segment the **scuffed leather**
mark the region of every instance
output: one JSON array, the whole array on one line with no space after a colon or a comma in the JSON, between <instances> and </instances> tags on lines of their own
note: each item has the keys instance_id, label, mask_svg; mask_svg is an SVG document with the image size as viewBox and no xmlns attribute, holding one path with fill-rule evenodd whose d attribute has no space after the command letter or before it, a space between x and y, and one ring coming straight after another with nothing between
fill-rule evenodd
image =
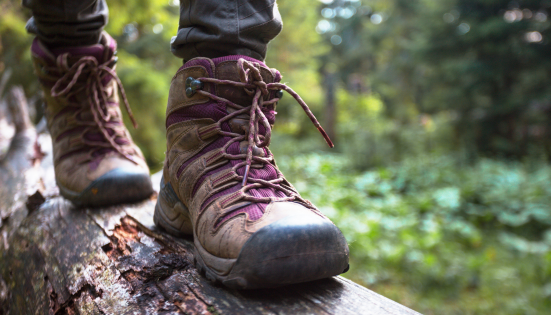
<instances>
[{"instance_id":1,"label":"scuffed leather","mask_svg":"<svg viewBox=\"0 0 551 315\"><path fill-rule=\"evenodd\" d=\"M202 246L212 257L203 256L208 266L210 259L235 259L248 239L258 230L285 217L300 215L307 221L310 217L330 221L318 211L294 202L271 202L260 219L252 221L247 213L241 213L219 224L221 217L250 203L247 202L230 203L226 208L223 203L230 195L225 195L213 200L208 204L204 203L217 192L238 184L237 175L232 169L221 170L207 177L193 194L197 181L207 172L229 162L222 157L222 149L215 149L197 158L186 166L177 176L181 165L197 154L200 150L220 136L212 136L201 138L198 134L198 130L215 124L207 119L192 119L170 125L167 130L167 159L164 169L164 177L174 190L177 196L188 209L195 236ZM189 98L184 92L185 88L185 79L190 76L195 78L206 76L208 72L201 65L179 70L172 81L168 112L199 104L203 100L196 94ZM247 94L242 88L217 86L216 91L218 96L226 98L238 104L246 106L252 102L252 96ZM236 61L227 61L219 64L211 69L217 79L239 81ZM242 115L229 120L231 131L242 133L248 132L248 118ZM273 82L275 75L268 67L262 67L261 73L265 82ZM265 156L265 149L253 148L253 155ZM289 183L285 182L281 185L294 189ZM246 140L240 146L246 148Z\"/></svg>"}]
</instances>

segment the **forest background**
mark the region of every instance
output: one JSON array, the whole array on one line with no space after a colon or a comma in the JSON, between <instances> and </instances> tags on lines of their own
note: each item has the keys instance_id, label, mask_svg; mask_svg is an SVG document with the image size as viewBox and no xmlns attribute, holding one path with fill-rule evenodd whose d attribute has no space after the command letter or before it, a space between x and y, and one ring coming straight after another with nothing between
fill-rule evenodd
<instances>
[{"instance_id":1,"label":"forest background","mask_svg":"<svg viewBox=\"0 0 551 315\"><path fill-rule=\"evenodd\" d=\"M336 148L330 150L291 97L284 97L278 106L278 116L271 147L284 173L303 195L312 201L343 230L351 248L351 270L344 276L424 314L546 314L551 306L551 53L551 0L278 0L285 28L270 45L266 64L281 71L285 82L301 95L333 138ZM106 30L119 41L118 71L140 127L130 132L144 153L153 172L161 169L165 150L164 116L170 80L183 61L171 56L168 43L178 28L178 0L110 0L110 22ZM4 0L0 1L0 76L5 86L22 85L33 105L35 122L41 118L42 104L38 83L32 71L29 48L33 37L25 33L25 24L31 13L20 7L20 1Z\"/></svg>"}]
</instances>

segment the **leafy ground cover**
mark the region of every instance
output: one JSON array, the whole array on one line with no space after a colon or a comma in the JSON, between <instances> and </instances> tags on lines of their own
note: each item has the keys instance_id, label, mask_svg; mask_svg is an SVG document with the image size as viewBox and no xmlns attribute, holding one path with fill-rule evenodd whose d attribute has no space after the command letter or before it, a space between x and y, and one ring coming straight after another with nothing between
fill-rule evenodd
<instances>
[{"instance_id":1,"label":"leafy ground cover","mask_svg":"<svg viewBox=\"0 0 551 315\"><path fill-rule=\"evenodd\" d=\"M399 302L425 314L545 314L551 306L551 210L551 166L536 162L507 162L482 158L472 165L464 164L454 155L416 157L404 160L396 165L360 172L354 171L345 155L318 152L293 156L280 156L277 163L286 176L304 196L312 201L341 228L350 244L351 254L351 269L345 276Z\"/></svg>"}]
</instances>

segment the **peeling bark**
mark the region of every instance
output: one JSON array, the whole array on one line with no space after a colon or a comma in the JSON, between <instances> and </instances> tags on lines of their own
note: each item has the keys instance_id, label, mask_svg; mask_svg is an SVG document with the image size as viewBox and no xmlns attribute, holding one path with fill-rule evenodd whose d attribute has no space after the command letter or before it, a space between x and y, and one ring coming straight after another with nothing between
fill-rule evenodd
<instances>
[{"instance_id":1,"label":"peeling bark","mask_svg":"<svg viewBox=\"0 0 551 315\"><path fill-rule=\"evenodd\" d=\"M10 146L5 158L0 161L0 211L2 218L0 229L0 314L200 314L419 314L341 277L267 290L243 291L230 290L209 281L199 274L194 267L194 247L192 238L175 238L156 229L153 223L153 214L156 197L138 204L96 209L78 209L58 195L53 174L50 140L47 135L37 137L32 128L26 127L18 130L14 140L20 144ZM45 152L45 156L36 149L37 142Z\"/></svg>"}]
</instances>

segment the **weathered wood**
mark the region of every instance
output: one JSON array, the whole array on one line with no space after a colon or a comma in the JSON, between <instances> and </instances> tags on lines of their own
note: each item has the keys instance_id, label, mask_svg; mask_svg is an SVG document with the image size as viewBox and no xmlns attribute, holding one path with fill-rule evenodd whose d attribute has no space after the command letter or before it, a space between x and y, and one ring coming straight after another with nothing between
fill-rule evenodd
<instances>
[{"instance_id":1,"label":"weathered wood","mask_svg":"<svg viewBox=\"0 0 551 315\"><path fill-rule=\"evenodd\" d=\"M18 130L15 139L20 136L19 145L11 147L4 160L0 162L0 208L2 212L0 266L0 314L266 314L419 314L344 278L338 277L276 289L248 291L229 290L205 279L194 268L194 247L191 238L175 238L158 230L153 223L154 196L149 200L133 205L125 205L99 209L76 209L67 201L57 195L51 162L51 145L48 136L38 136L38 142L47 155L43 158L38 148L36 134L25 132L32 128Z\"/></svg>"},{"instance_id":2,"label":"weathered wood","mask_svg":"<svg viewBox=\"0 0 551 315\"><path fill-rule=\"evenodd\" d=\"M210 282L196 272L193 266L193 245L191 239L176 239L159 231L153 226L152 211L155 201L151 200L137 205L114 207L106 209L75 209L62 198L58 197L49 200L36 212L27 218L12 237L2 273L10 290L10 314L45 314L50 311L61 314L156 314L160 313L193 314L368 314L416 314L402 306L341 277L270 290L244 291L229 290Z\"/></svg>"}]
</instances>

